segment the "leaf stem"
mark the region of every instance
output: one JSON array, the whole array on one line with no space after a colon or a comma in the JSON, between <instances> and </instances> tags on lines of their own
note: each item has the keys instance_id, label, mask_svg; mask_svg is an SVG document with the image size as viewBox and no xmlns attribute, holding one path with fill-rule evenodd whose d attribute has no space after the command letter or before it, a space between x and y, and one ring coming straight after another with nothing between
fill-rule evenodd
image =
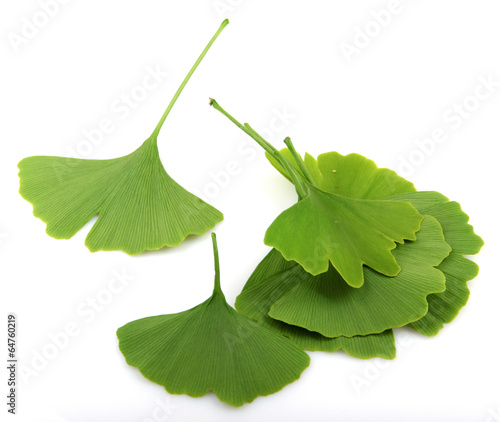
<instances>
[{"instance_id":1,"label":"leaf stem","mask_svg":"<svg viewBox=\"0 0 500 422\"><path fill-rule=\"evenodd\" d=\"M222 23L217 31L206 46L202 52L177 90L151 136L153 138L157 138L158 135L164 122L184 88L212 45L226 26L229 24L229 20L225 19Z\"/></svg>"},{"instance_id":2,"label":"leaf stem","mask_svg":"<svg viewBox=\"0 0 500 422\"><path fill-rule=\"evenodd\" d=\"M296 188L298 194L301 199L305 197L308 191L307 187L304 183L303 177L297 171L284 155L270 144L260 135L247 123L245 123L245 127L250 130L253 135L253 139L258 139L262 142L270 146L275 152L274 156L289 175L293 183Z\"/></svg>"},{"instance_id":3,"label":"leaf stem","mask_svg":"<svg viewBox=\"0 0 500 422\"><path fill-rule=\"evenodd\" d=\"M222 293L221 287L220 284L220 275L219 258L217 242L216 238L216 234L212 231L211 236L213 245L214 261L215 274L214 285L214 291L213 289L214 294L217 293Z\"/></svg>"},{"instance_id":4,"label":"leaf stem","mask_svg":"<svg viewBox=\"0 0 500 422\"><path fill-rule=\"evenodd\" d=\"M247 123L243 125L238 121L219 105L215 99L210 98L209 104L215 109L220 112L225 116L238 127L247 134L251 137L269 153L274 156L279 152L270 144L263 138L254 131Z\"/></svg>"},{"instance_id":5,"label":"leaf stem","mask_svg":"<svg viewBox=\"0 0 500 422\"><path fill-rule=\"evenodd\" d=\"M288 148L299 168L306 178L310 184L317 188L319 188L318 187L315 181L306 166L302 158L297 152L290 138L288 137L286 138L285 138L284 142Z\"/></svg>"},{"instance_id":6,"label":"leaf stem","mask_svg":"<svg viewBox=\"0 0 500 422\"><path fill-rule=\"evenodd\" d=\"M307 185L302 176L293 166L281 152L274 147L251 127L248 123L242 124L239 122L218 104L217 101L211 98L209 104L215 109L220 112L258 143L261 147L276 159L290 176L300 198L303 198L307 195L308 191Z\"/></svg>"}]
</instances>

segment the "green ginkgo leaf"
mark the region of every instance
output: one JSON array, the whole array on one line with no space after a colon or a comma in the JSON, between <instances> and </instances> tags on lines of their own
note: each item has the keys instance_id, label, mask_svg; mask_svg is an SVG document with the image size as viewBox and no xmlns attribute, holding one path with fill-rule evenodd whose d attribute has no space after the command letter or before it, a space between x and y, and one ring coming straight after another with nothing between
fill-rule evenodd
<instances>
[{"instance_id":1,"label":"green ginkgo leaf","mask_svg":"<svg viewBox=\"0 0 500 422\"><path fill-rule=\"evenodd\" d=\"M297 263L293 261L286 261L283 257L277 250L273 248L269 252L254 270L245 284L242 293L251 288L259 284L264 282L264 280L275 275L275 274L293 267L297 266ZM240 297L238 296L236 300L236 307L238 310L238 301Z\"/></svg>"},{"instance_id":2,"label":"green ginkgo leaf","mask_svg":"<svg viewBox=\"0 0 500 422\"><path fill-rule=\"evenodd\" d=\"M294 148L288 137L285 141L297 167L293 166L286 157L264 139L247 124L243 125L226 112L213 98L210 104L227 117L250 136L279 162L295 186L300 199L298 203L281 213L267 230L264 241L267 245L275 248L288 260L294 260L310 273L316 275L327 271L331 263L350 286L359 287L363 285L363 265L367 266L390 277L399 274L400 267L391 253L398 243L416 239L415 233L420 229L420 224L423 218L411 204L402 202L350 198L322 190Z\"/></svg>"},{"instance_id":3,"label":"green ginkgo leaf","mask_svg":"<svg viewBox=\"0 0 500 422\"><path fill-rule=\"evenodd\" d=\"M388 329L402 326L419 319L427 313L428 305L426 298L430 294L445 291L445 276L436 268L449 253L451 249L444 239L441 227L434 217L425 216L416 241L406 242L395 249L394 255L402 267L401 271L396 277L387 277L369 268L365 268L365 283L360 289L354 289L345 283L340 274L333 268L317 277L310 277L298 283L295 287L275 301L268 313L271 318L308 329L329 337L364 335L383 332Z\"/></svg>"},{"instance_id":4,"label":"green ginkgo leaf","mask_svg":"<svg viewBox=\"0 0 500 422\"><path fill-rule=\"evenodd\" d=\"M479 269L476 263L464 257L462 254L452 251L448 257L437 267L446 276L446 290L440 293L429 295L428 299L429 308L427 314L420 319L414 322L409 324L410 327L424 335L431 336L437 335L444 325L453 321L460 311L467 303L470 293L467 285L467 281L471 280L477 276Z\"/></svg>"},{"instance_id":5,"label":"green ginkgo leaf","mask_svg":"<svg viewBox=\"0 0 500 422\"><path fill-rule=\"evenodd\" d=\"M195 397L202 396L212 390L220 400L238 407L260 396L275 393L288 384L298 379L310 361L310 357L289 340L237 312L228 305L220 287L220 280L217 247L214 233L212 234L215 260L215 279L213 295L206 301L190 310L175 314L155 316L131 322L118 329L117 333L120 349L129 365L137 367L146 378L165 387L167 391L173 394L185 394Z\"/></svg>"},{"instance_id":6,"label":"green ginkgo leaf","mask_svg":"<svg viewBox=\"0 0 500 422\"><path fill-rule=\"evenodd\" d=\"M429 311L423 318L410 324L411 327L425 335L435 335L443 328L443 324L451 322L466 303L470 293L466 283L478 274L478 265L463 256L478 253L484 243L482 239L474 233L473 228L468 223L469 217L461 209L459 204L436 192L416 192L412 184L388 169L378 169L373 162L357 154L342 155L333 151L318 156L317 161L307 153L302 161L319 186L327 192L360 199L380 199L384 198L409 202L422 214L427 214L436 218L442 226L446 242L452 247L452 252L438 267L446 276L446 291L428 296ZM267 158L282 174L287 175L283 168L273 156L266 153ZM284 149L280 152L292 161L293 156L289 149ZM299 170L298 164L293 165Z\"/></svg>"},{"instance_id":7,"label":"green ginkgo leaf","mask_svg":"<svg viewBox=\"0 0 500 422\"><path fill-rule=\"evenodd\" d=\"M57 239L68 239L75 235L88 221L98 214L98 219L87 236L85 244L92 252L100 250L122 250L129 254L138 254L146 250L154 250L179 244L189 235L201 235L223 220L223 214L179 185L167 174L160 160L157 144L157 137L166 118L186 84L211 46L229 21L225 20L210 41L180 86L151 136L135 151L127 156L108 160L93 160L46 156L25 157L19 164L20 194L33 205L33 214L47 224L47 234Z\"/></svg>"},{"instance_id":8,"label":"green ginkgo leaf","mask_svg":"<svg viewBox=\"0 0 500 422\"><path fill-rule=\"evenodd\" d=\"M387 330L382 333L363 336L329 338L308 330L272 319L268 314L273 303L292 288L303 278L309 278L308 273L298 270L301 277L291 276L293 271L283 271L292 268L301 268L293 261L287 261L276 249L272 249L255 269L246 283L242 292L236 299L236 309L262 324L288 337L304 350L333 352L340 349L353 356L360 358L380 357L392 360L396 355L394 336L392 330ZM415 191L414 185L391 170L377 167L373 161L357 154L349 154L345 156L335 152L320 154L317 161L306 152L304 160L305 165L319 186L326 190L332 185L339 195L363 199L378 199L402 193ZM274 157L266 152L267 159L289 180L288 174ZM285 148L280 151L300 171L289 150ZM361 174L369 181L370 189L365 189L364 184L359 183ZM352 182L358 181L357 185Z\"/></svg>"},{"instance_id":9,"label":"green ginkgo leaf","mask_svg":"<svg viewBox=\"0 0 500 422\"><path fill-rule=\"evenodd\" d=\"M266 231L264 243L279 250L286 259L296 261L306 270L314 275L327 272L330 262L350 286L359 287L363 285L363 264L387 276L396 276L401 269L391 251L396 247L396 243L402 243L406 240L416 240L415 234L420 228L422 217L409 203L395 201L367 200L354 199L327 193L309 185L308 194L296 204L280 214Z\"/></svg>"},{"instance_id":10,"label":"green ginkgo leaf","mask_svg":"<svg viewBox=\"0 0 500 422\"><path fill-rule=\"evenodd\" d=\"M431 215L437 219L442 227L446 242L452 247L452 253L437 267L446 275L446 290L441 293L433 294L428 297L429 309L427 314L419 320L408 325L423 334L430 336L436 335L443 328L443 324L451 322L457 315L462 307L467 303L470 293L466 282L476 277L479 269L476 263L468 259L464 255L478 254L484 243L482 239L474 233L473 227L468 224L469 218L467 214L463 212L459 204L436 192L414 192L390 197L397 200L408 201L422 213Z\"/></svg>"},{"instance_id":11,"label":"green ginkgo leaf","mask_svg":"<svg viewBox=\"0 0 500 422\"><path fill-rule=\"evenodd\" d=\"M412 183L399 176L393 170L378 167L375 162L361 155L353 153L344 156L337 152L328 152L319 155L315 160L310 154L306 153L303 159L299 157L303 162L318 187L323 191L352 198L363 199L380 199L404 193L417 191ZM286 177L290 180L284 169L272 155L266 152L266 156L272 165ZM300 171L299 167L296 163L292 154L287 147L279 151Z\"/></svg>"},{"instance_id":12,"label":"green ginkgo leaf","mask_svg":"<svg viewBox=\"0 0 500 422\"><path fill-rule=\"evenodd\" d=\"M303 328L285 323L272 318L267 314L274 302L293 288L296 284L312 278L317 278L322 276L313 276L305 271L297 264L291 261L287 261L273 248L251 275L242 292L236 299L236 307L238 311L255 320L260 324L292 340L296 345L305 350L334 352L341 349L352 356L364 359L379 357L392 360L396 355L394 336L392 330L388 330L382 333L362 336L327 338L316 332L309 331ZM272 276L261 278L270 269ZM273 270L284 266L288 267L278 271Z\"/></svg>"}]
</instances>

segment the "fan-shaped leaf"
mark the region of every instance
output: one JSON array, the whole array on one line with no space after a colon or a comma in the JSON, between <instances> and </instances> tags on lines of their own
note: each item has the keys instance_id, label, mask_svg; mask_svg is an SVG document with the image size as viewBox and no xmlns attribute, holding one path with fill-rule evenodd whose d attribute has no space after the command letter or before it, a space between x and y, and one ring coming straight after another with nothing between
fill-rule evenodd
<instances>
[{"instance_id":1,"label":"fan-shaped leaf","mask_svg":"<svg viewBox=\"0 0 500 422\"><path fill-rule=\"evenodd\" d=\"M141 319L127 324L117 331L120 349L129 364L138 368L145 377L152 381L164 386L167 391L174 394L187 394L194 397L198 397L212 391L223 401L237 407L252 401L258 396L272 394L299 378L304 369L309 365L310 357L290 341L240 314L228 305L220 288L218 261L215 239L213 235L216 270L214 293L208 300L190 310L175 314L163 315Z\"/></svg>"},{"instance_id":2,"label":"fan-shaped leaf","mask_svg":"<svg viewBox=\"0 0 500 422\"><path fill-rule=\"evenodd\" d=\"M429 307L428 313L419 320L408 325L423 334L430 336L435 335L443 328L443 324L451 322L457 315L462 307L467 303L470 292L466 283L477 275L479 268L475 263L464 257L464 254L475 254L479 252L484 243L482 239L474 233L473 227L468 224L469 217L461 209L459 204L436 192L416 192L395 196L391 198L409 202L422 213L431 215L437 219L442 227L446 242L452 247L452 253L437 267L446 275L446 290L441 293L433 294L428 297Z\"/></svg>"},{"instance_id":3,"label":"fan-shaped leaf","mask_svg":"<svg viewBox=\"0 0 500 422\"><path fill-rule=\"evenodd\" d=\"M291 339L300 347L306 350L336 351L341 348L351 355L360 358L382 357L388 359L395 358L396 352L393 333L391 329L382 333L363 336L328 338L316 333L272 319L268 313L274 301L295 286L294 280L299 283L300 278L290 276L285 272L278 275L281 271L294 267L301 268L293 261L286 261L276 249L272 249L256 268L246 283L242 292L236 299L236 308L241 312ZM317 161L306 152L303 162L320 188L340 195L361 199L379 199L401 193L416 191L412 183L400 177L394 172L388 169L378 168L374 162L357 154L342 155L335 152L320 154ZM282 167L270 154L266 153L267 158L283 175L289 179L288 173ZM285 148L280 152L300 171L289 150ZM364 187L368 180L370 185L369 190ZM304 278L309 277L306 272L301 272ZM366 183L353 183L361 180Z\"/></svg>"},{"instance_id":4,"label":"fan-shaped leaf","mask_svg":"<svg viewBox=\"0 0 500 422\"><path fill-rule=\"evenodd\" d=\"M225 20L210 41L178 89L153 133L137 150L126 156L109 160L89 160L46 156L28 157L19 162L20 194L33 205L34 215L47 223L47 234L58 239L68 239L81 229L93 216L100 215L87 237L86 244L91 251L104 250L122 250L130 254L138 254L146 250L153 250L180 244L188 235L204 233L223 219L223 214L183 188L167 174L160 160L157 145L157 137L164 122L175 102L206 53L229 21Z\"/></svg>"},{"instance_id":5,"label":"fan-shaped leaf","mask_svg":"<svg viewBox=\"0 0 500 422\"><path fill-rule=\"evenodd\" d=\"M279 215L267 230L264 241L269 246L275 247L288 260L294 260L310 273L316 275L327 271L330 262L350 286L359 287L363 285L363 264L385 275L394 276L399 273L400 267L391 253L397 242L402 244L405 239L416 240L415 233L419 230L422 217L409 203L390 201L353 199L324 192L311 186L307 196Z\"/></svg>"},{"instance_id":6,"label":"fan-shaped leaf","mask_svg":"<svg viewBox=\"0 0 500 422\"><path fill-rule=\"evenodd\" d=\"M319 188L326 192L357 199L380 199L403 193L416 191L414 185L390 169L377 167L376 163L361 155L353 153L344 156L337 152L328 152L319 155L316 160L307 152L304 157L303 162ZM289 179L287 173L275 158L266 152L266 157L277 170ZM300 171L287 147L279 151Z\"/></svg>"},{"instance_id":7,"label":"fan-shaped leaf","mask_svg":"<svg viewBox=\"0 0 500 422\"><path fill-rule=\"evenodd\" d=\"M250 276L243 288L242 293L258 284L262 283L266 279L284 270L297 266L297 263L293 261L286 261L283 257L277 250L273 248L269 252L257 266ZM238 303L239 295L236 300L236 307Z\"/></svg>"},{"instance_id":8,"label":"fan-shaped leaf","mask_svg":"<svg viewBox=\"0 0 500 422\"><path fill-rule=\"evenodd\" d=\"M316 182L324 191L361 199L380 199L384 198L409 202L421 213L435 217L441 224L446 241L452 248L452 253L437 267L446 275L446 291L428 296L429 308L428 313L421 319L410 324L410 326L425 335L436 335L445 323L451 322L466 303L470 293L466 283L478 274L478 266L463 255L478 253L484 243L480 237L475 234L472 227L468 223L469 218L461 209L459 204L436 192L416 192L412 184L388 169L378 169L372 161L356 154L343 155L333 152L319 155L317 160L306 153L303 162ZM287 175L283 168L273 156L266 154L269 160L282 174ZM288 149L282 149L282 153L293 163L293 157Z\"/></svg>"},{"instance_id":9,"label":"fan-shaped leaf","mask_svg":"<svg viewBox=\"0 0 500 422\"><path fill-rule=\"evenodd\" d=\"M397 243L401 243L405 240L415 240L415 233L419 230L422 217L409 203L399 203L395 201L389 205L386 201L354 199L321 190L315 178L322 178L321 173L327 166L330 172L336 171L330 168L334 160L326 158L322 168L315 164L310 156L305 157L310 163L311 172L307 167L294 148L289 138L284 139L289 151L295 162L295 166L282 154L247 124L243 125L223 109L215 100L211 99L210 104L228 118L266 150L281 166L281 171L286 173L295 186L300 199L298 203L281 213L267 230L264 241L268 245L274 247L288 260L294 260L313 275L327 272L330 262L350 286L359 287L363 285L363 264L389 276L395 276L401 270L391 253ZM363 162L364 167L370 167L369 173L373 175L387 174L390 179L398 176L376 168L374 164ZM413 185L399 181L402 185L397 188L392 188L391 192L399 192L412 189ZM373 184L378 185L380 181L376 179Z\"/></svg>"},{"instance_id":10,"label":"fan-shaped leaf","mask_svg":"<svg viewBox=\"0 0 500 422\"><path fill-rule=\"evenodd\" d=\"M274 302L269 312L269 316L284 322L318 332L327 337L364 335L382 332L390 328L399 327L421 318L427 313L427 296L432 293L442 292L445 288L445 276L436 268L449 253L451 249L444 239L440 225L433 217L425 216L416 242L407 242L394 250L394 255L403 269L396 277L387 277L369 268L365 268L365 283L360 289L354 289L346 284L338 272L333 268L317 277L308 277Z\"/></svg>"},{"instance_id":11,"label":"fan-shaped leaf","mask_svg":"<svg viewBox=\"0 0 500 422\"><path fill-rule=\"evenodd\" d=\"M392 330L388 330L383 333L362 336L327 338L316 332L309 331L303 328L285 323L271 318L268 314L269 310L275 301L292 289L296 284L311 278L317 278L304 271L298 264L285 260L274 248L256 269L245 286L245 290L236 298L236 307L240 312L257 321L262 325L271 329L290 339L302 349L313 351L325 351L332 352L342 349L347 353L356 357L366 359L376 357L381 357L387 359L393 359L396 354L395 343ZM281 270L266 278L260 278L258 274L264 274L265 266L277 268L284 264L291 265L286 269Z\"/></svg>"},{"instance_id":12,"label":"fan-shaped leaf","mask_svg":"<svg viewBox=\"0 0 500 422\"><path fill-rule=\"evenodd\" d=\"M444 326L445 323L449 323L454 320L463 306L467 303L470 292L467 286L467 282L477 276L479 268L476 263L466 258L459 253L452 251L448 257L437 267L446 276L446 290L443 292L429 295L428 299L429 308L427 314L420 319L409 324L409 326L422 334L429 336L437 335Z\"/></svg>"},{"instance_id":13,"label":"fan-shaped leaf","mask_svg":"<svg viewBox=\"0 0 500 422\"><path fill-rule=\"evenodd\" d=\"M112 160L91 160L56 157L27 157L19 163L21 185L20 194L33 204L34 215L47 223L47 233L57 239L69 239L94 216L100 215L87 237L86 246L93 252L99 250L122 250L129 254L138 254L146 250L153 250L180 244L190 234L203 234L224 218L222 213L181 187L165 172L159 157L156 139L150 138L132 154Z\"/></svg>"},{"instance_id":14,"label":"fan-shaped leaf","mask_svg":"<svg viewBox=\"0 0 500 422\"><path fill-rule=\"evenodd\" d=\"M326 227L327 231L331 231L332 220L336 222L333 204L325 205L328 201L311 199L311 193L321 192L350 198L378 200L383 199L408 201L415 189L413 185L390 170L380 169L372 162L361 156L354 154L343 156L335 152L320 155L317 161L307 153L303 159L299 156L289 138L285 139L286 149L278 151L246 123L242 125L221 107L216 101L212 100L211 105L227 117L265 149L268 159L279 171L295 185L299 198L299 203L282 213L266 233L266 244L274 246L289 260L296 260L313 274L318 274L325 270L325 255L327 269L329 260L350 285L358 287L364 282L350 267L351 274L347 274L330 257L335 250L333 242L322 235L321 230L315 225ZM452 214L459 215L449 208L439 220L448 225L446 238L453 247L453 251L447 261L443 262L440 267L449 279L449 287L444 293L434 294L429 297L430 308L428 318L412 325L428 335L437 333L444 322L450 321L467 300L468 291L464 282L477 274L477 266L464 260L463 253L476 253L482 245L482 240L474 235L471 227L467 226L467 216L451 221ZM447 198L435 193L415 193L421 202L419 207L413 204L422 214L439 215L440 211L434 207L436 195L441 197L440 201L448 202ZM244 290L252 288L258 280L249 280ZM342 258L340 245L343 241L336 245L337 258ZM305 217L308 214L312 216L313 224L308 226ZM327 209L327 218L318 210ZM357 233L353 237L356 241L362 238ZM297 228L297 237L293 236L293 230ZM461 255L458 251L461 247L465 248ZM361 220L366 220L363 212ZM262 269L266 269L263 261ZM273 315L273 307L269 312Z\"/></svg>"}]
</instances>

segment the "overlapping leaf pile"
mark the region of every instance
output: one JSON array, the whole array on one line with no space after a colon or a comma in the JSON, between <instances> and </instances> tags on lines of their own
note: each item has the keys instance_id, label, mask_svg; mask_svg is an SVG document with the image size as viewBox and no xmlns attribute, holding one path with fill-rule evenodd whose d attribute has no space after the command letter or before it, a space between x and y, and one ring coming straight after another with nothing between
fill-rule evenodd
<instances>
[{"instance_id":1,"label":"overlapping leaf pile","mask_svg":"<svg viewBox=\"0 0 500 422\"><path fill-rule=\"evenodd\" d=\"M298 202L280 214L267 230L264 241L273 248L256 268L236 301L237 310L267 327L289 338L305 350L335 351L341 349L353 356L361 358L381 357L392 360L396 354L393 328L407 325L426 336L436 335L446 323L452 322L469 297L467 282L478 274L478 266L464 256L478 253L484 241L475 234L459 204L436 192L417 192L413 184L390 170L378 168L374 162L358 154L342 155L336 152L323 153L315 159L310 155L300 156L289 139L284 140L288 148L278 151L246 124L241 125L212 99L211 105L229 118L263 147L272 165L294 184L299 197Z\"/></svg>"}]
</instances>

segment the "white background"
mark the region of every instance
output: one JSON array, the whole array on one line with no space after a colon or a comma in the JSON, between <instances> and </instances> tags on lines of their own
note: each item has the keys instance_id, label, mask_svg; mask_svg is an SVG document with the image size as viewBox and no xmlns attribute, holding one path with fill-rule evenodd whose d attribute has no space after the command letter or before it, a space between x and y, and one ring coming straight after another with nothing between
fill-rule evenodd
<instances>
[{"instance_id":1,"label":"white background","mask_svg":"<svg viewBox=\"0 0 500 422\"><path fill-rule=\"evenodd\" d=\"M388 8L389 1L223 1L107 0L69 1L45 21L38 1L3 2L0 7L1 49L0 83L1 197L0 241L1 315L16 311L19 319L19 358L24 366L33 371L33 358L51 348L52 338L73 324L77 331L38 371L25 373L20 389L17 421L234 421L318 420L323 421L500 421L500 403L498 246L498 146L500 134L500 86L478 91L482 100L471 99L482 78L500 82L500 5L499 1L402 0L385 28L376 23L373 13ZM268 248L263 243L264 231L275 217L297 199L292 187L266 162L260 149L207 104L210 95L237 117L262 130L277 147L286 135L291 136L298 150L316 155L325 151L358 152L410 178L420 190L436 190L461 203L486 245L476 259L482 269L478 278L469 283L472 298L457 319L433 339L405 330L397 330L398 357L393 361L354 359L343 353L311 353L311 364L299 380L278 393L235 409L217 400L213 393L197 400L186 396L171 396L127 365L119 351L114 331L123 324L142 317L185 310L208 298L212 289L213 269L210 235L193 238L178 247L131 257L119 252L90 253L83 244L90 223L69 241L55 240L45 234L45 225L32 215L32 206L18 195L17 161L29 155L62 155L86 146L84 132L98 128L101 119L111 119L114 129L86 153L88 158L113 158L132 152L148 137L183 77L225 16L232 20L207 56L173 110L159 137L160 152L167 171L186 188L203 193L226 217L216 228L221 256L223 290L231 304ZM169 72L127 115L115 111L122 94L138 93L149 67ZM93 315L87 301L103 296L114 271L130 273L134 280ZM429 137L436 128L442 128L448 137L425 157L415 142ZM21 41L23 30L33 18L41 28ZM470 117L458 117L453 108L466 101ZM239 173L228 178L220 175L235 160ZM276 110L295 115L283 124L275 118ZM357 49L350 57L342 52L348 43ZM356 28L372 34L364 41ZM403 159L414 162L413 169L402 166Z\"/></svg>"}]
</instances>

